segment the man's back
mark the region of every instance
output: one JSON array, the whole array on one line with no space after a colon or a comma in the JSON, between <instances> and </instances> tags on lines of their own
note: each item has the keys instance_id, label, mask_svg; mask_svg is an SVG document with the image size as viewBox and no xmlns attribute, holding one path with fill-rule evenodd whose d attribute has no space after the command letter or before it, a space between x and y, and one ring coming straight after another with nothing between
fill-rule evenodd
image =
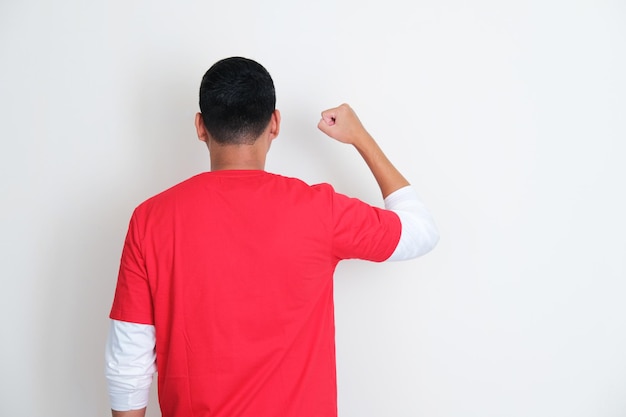
<instances>
[{"instance_id":1,"label":"man's back","mask_svg":"<svg viewBox=\"0 0 626 417\"><path fill-rule=\"evenodd\" d=\"M216 62L202 78L195 124L198 137L209 149L211 171L194 177L142 203L133 214L124 246L105 353L105 367L113 417L144 417L154 372L158 369L160 405L163 417L333 417L337 415L332 274L340 259L355 258L374 261L411 259L429 252L439 239L432 217L406 179L387 158L347 103L323 112L317 127L331 138L353 146L363 158L379 186L384 202L385 210L336 193L329 185L309 186L301 181L264 172L267 153L280 131L281 114L277 109L273 81L265 68L248 58L232 57Z\"/></svg>"},{"instance_id":2,"label":"man's back","mask_svg":"<svg viewBox=\"0 0 626 417\"><path fill-rule=\"evenodd\" d=\"M133 215L123 255L118 287L111 315L112 319L155 325L160 401L164 415L225 416L336 416L336 389L332 277L336 265L341 259L356 258L380 261L388 259L400 239L400 222L396 214L335 193L329 185L309 186L298 180L270 174L260 170L227 170L200 174L150 199L138 207Z\"/></svg>"}]
</instances>

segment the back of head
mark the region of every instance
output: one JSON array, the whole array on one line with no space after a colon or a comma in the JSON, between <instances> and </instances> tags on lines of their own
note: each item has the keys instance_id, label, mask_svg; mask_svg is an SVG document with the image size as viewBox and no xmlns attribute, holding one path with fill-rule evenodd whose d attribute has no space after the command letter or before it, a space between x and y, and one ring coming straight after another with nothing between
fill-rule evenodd
<instances>
[{"instance_id":1,"label":"back of head","mask_svg":"<svg viewBox=\"0 0 626 417\"><path fill-rule=\"evenodd\" d=\"M274 111L276 102L274 85L271 76L263 66L252 60L240 57L230 57L217 62L205 73L200 87L199 102L203 120L208 132L214 140L221 144L251 144L260 136L267 126Z\"/></svg>"}]
</instances>

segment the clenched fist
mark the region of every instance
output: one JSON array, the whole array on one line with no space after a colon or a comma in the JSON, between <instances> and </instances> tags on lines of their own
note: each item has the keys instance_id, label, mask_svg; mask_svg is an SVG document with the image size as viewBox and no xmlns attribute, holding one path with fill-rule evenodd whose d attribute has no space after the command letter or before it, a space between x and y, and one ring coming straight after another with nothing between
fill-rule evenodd
<instances>
[{"instance_id":1,"label":"clenched fist","mask_svg":"<svg viewBox=\"0 0 626 417\"><path fill-rule=\"evenodd\" d=\"M361 141L371 138L363 126L353 109L347 104L343 104L338 107L326 110L322 112L322 117L317 127L324 133L332 138L344 143L356 145Z\"/></svg>"}]
</instances>

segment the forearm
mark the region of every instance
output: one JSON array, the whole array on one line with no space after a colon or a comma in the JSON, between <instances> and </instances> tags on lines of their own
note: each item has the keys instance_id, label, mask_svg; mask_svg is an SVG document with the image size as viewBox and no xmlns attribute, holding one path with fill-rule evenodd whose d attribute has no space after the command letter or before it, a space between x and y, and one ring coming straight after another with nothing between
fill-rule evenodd
<instances>
[{"instance_id":1,"label":"forearm","mask_svg":"<svg viewBox=\"0 0 626 417\"><path fill-rule=\"evenodd\" d=\"M395 191L410 184L406 178L400 173L387 157L373 138L368 133L363 132L358 139L353 142L353 144L364 160L375 178L381 191L383 198L385 198Z\"/></svg>"},{"instance_id":2,"label":"forearm","mask_svg":"<svg viewBox=\"0 0 626 417\"><path fill-rule=\"evenodd\" d=\"M112 417L143 417L145 416L146 408L145 408L138 410L122 411L118 411L112 410Z\"/></svg>"}]
</instances>

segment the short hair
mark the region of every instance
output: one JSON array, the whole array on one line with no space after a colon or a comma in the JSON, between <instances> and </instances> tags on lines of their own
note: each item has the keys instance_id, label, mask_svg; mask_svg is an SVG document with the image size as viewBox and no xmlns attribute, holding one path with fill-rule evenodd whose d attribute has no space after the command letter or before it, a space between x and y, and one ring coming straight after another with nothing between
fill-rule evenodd
<instances>
[{"instance_id":1,"label":"short hair","mask_svg":"<svg viewBox=\"0 0 626 417\"><path fill-rule=\"evenodd\" d=\"M208 132L215 141L222 144L252 144L260 136L267 126L275 109L276 99L273 81L267 70L261 65L253 60L241 57L231 57L216 62L203 76L200 88L199 101L200 109L204 123Z\"/></svg>"}]
</instances>

